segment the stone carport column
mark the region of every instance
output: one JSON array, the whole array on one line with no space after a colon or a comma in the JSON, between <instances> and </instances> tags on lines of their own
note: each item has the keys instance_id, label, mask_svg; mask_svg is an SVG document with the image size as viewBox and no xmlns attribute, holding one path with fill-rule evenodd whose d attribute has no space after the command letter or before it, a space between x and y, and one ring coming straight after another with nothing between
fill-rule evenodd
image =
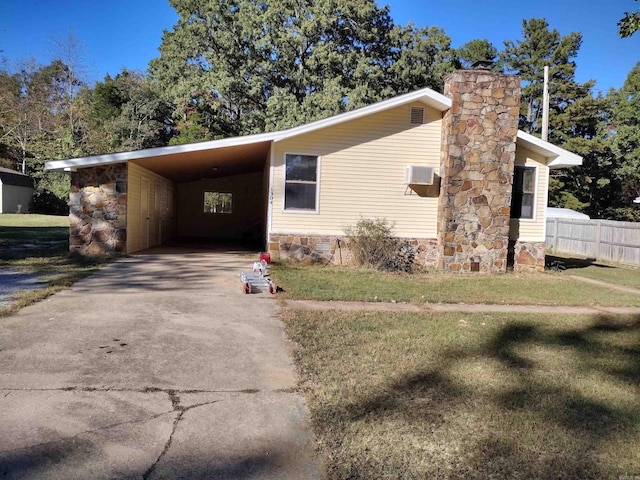
<instances>
[{"instance_id":1,"label":"stone carport column","mask_svg":"<svg viewBox=\"0 0 640 480\"><path fill-rule=\"evenodd\" d=\"M491 273L506 271L509 236L511 199L521 90L519 77L494 73L482 70L465 70L452 73L446 78L444 94L452 99L452 106L442 120L441 186L438 213L438 268L447 271L461 272L476 271Z\"/></svg>"}]
</instances>

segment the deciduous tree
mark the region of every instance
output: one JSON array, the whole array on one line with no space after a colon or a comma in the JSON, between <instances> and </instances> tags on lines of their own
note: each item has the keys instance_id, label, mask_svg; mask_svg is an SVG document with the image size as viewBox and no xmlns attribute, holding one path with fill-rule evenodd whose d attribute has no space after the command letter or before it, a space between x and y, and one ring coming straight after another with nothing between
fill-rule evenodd
<instances>
[{"instance_id":1,"label":"deciduous tree","mask_svg":"<svg viewBox=\"0 0 640 480\"><path fill-rule=\"evenodd\" d=\"M171 127L173 108L160 94L155 83L140 73L125 70L113 78L107 75L103 81L97 82L93 89L84 89L78 96L79 108L86 128L85 141L83 146L84 154L94 154L154 147L167 145L172 135Z\"/></svg>"},{"instance_id":2,"label":"deciduous tree","mask_svg":"<svg viewBox=\"0 0 640 480\"><path fill-rule=\"evenodd\" d=\"M426 86L441 88L443 75L452 69L450 39L438 28L397 27L393 24L387 7L379 8L374 0L202 0L170 0L180 17L173 29L164 33L159 57L150 62L150 72L177 107L181 125L189 118L197 118L213 138L260 132L293 126L377 101L393 95Z\"/></svg>"}]
</instances>

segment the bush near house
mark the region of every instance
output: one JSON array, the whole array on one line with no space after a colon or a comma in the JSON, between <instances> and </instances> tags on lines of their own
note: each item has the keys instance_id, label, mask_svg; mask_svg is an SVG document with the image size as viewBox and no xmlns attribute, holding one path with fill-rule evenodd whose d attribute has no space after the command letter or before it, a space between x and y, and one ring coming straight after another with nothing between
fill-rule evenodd
<instances>
[{"instance_id":1,"label":"bush near house","mask_svg":"<svg viewBox=\"0 0 640 480\"><path fill-rule=\"evenodd\" d=\"M410 272L414 266L415 248L407 242L393 236L393 224L385 219L372 219L362 218L353 226L348 227L345 231L354 263L359 266L370 267L378 270Z\"/></svg>"}]
</instances>

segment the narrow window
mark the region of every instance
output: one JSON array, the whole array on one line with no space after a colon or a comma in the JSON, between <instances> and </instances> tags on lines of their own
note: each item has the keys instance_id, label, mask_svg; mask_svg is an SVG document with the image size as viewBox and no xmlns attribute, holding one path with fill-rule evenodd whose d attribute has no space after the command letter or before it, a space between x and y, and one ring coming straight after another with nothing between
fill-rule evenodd
<instances>
[{"instance_id":1,"label":"narrow window","mask_svg":"<svg viewBox=\"0 0 640 480\"><path fill-rule=\"evenodd\" d=\"M534 219L535 201L535 167L515 166L514 173L514 180L512 194L511 218Z\"/></svg>"},{"instance_id":2,"label":"narrow window","mask_svg":"<svg viewBox=\"0 0 640 480\"><path fill-rule=\"evenodd\" d=\"M317 208L316 202L317 196L317 180L318 158L317 156L295 154L286 154L285 196L285 210L308 210L315 211Z\"/></svg>"},{"instance_id":3,"label":"narrow window","mask_svg":"<svg viewBox=\"0 0 640 480\"><path fill-rule=\"evenodd\" d=\"M420 107L411 107L410 110L410 120L411 124L423 124L424 122L424 108Z\"/></svg>"},{"instance_id":4,"label":"narrow window","mask_svg":"<svg viewBox=\"0 0 640 480\"><path fill-rule=\"evenodd\" d=\"M214 192L208 191L204 193L204 213L219 214L232 213L232 194L230 193Z\"/></svg>"}]
</instances>

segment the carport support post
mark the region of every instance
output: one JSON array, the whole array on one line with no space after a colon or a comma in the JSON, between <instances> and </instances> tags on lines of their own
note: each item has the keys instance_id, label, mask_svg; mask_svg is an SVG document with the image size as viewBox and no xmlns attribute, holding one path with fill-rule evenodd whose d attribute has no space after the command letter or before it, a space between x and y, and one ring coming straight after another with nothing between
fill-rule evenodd
<instances>
[{"instance_id":1,"label":"carport support post","mask_svg":"<svg viewBox=\"0 0 640 480\"><path fill-rule=\"evenodd\" d=\"M84 168L71 173L70 208L70 229L69 248L71 253L86 256L108 256L126 253L127 197L127 167L126 162L112 165Z\"/></svg>"}]
</instances>

